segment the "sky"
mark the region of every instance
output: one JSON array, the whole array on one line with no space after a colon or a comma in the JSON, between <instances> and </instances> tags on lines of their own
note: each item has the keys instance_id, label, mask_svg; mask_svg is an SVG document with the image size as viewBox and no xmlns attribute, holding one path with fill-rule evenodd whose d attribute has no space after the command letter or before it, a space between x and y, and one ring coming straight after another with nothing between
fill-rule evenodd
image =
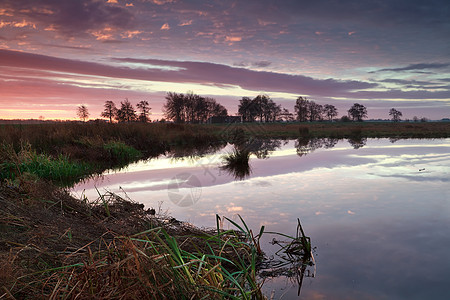
<instances>
[{"instance_id":1,"label":"sky","mask_svg":"<svg viewBox=\"0 0 450 300\"><path fill-rule=\"evenodd\" d=\"M321 104L331 104L337 107L339 116L345 115L354 102L367 106L369 119L389 119L388 110L395 108L403 113L403 119L411 119L415 116L436 119L450 118L450 2L446 0L340 0L235 0L26 0L0 0L0 119L75 119L78 105L87 105L91 119L99 118L105 101L110 100L118 105L127 98L134 105L143 100L150 102L153 119L160 119L167 92L185 93L191 91L202 96L216 98L233 116L237 111L239 99L265 94L292 112L297 97L302 96Z\"/></svg>"}]
</instances>

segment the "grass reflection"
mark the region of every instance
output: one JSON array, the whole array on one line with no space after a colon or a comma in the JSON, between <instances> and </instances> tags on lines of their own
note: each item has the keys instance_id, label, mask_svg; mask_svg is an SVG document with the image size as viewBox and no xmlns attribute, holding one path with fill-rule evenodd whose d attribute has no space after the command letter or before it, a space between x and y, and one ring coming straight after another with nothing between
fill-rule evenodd
<instances>
[{"instance_id":1,"label":"grass reflection","mask_svg":"<svg viewBox=\"0 0 450 300\"><path fill-rule=\"evenodd\" d=\"M248 150L240 150L235 147L232 152L223 156L223 164L220 169L231 175L236 179L243 180L250 176L251 172L251 167L249 163L250 153Z\"/></svg>"}]
</instances>

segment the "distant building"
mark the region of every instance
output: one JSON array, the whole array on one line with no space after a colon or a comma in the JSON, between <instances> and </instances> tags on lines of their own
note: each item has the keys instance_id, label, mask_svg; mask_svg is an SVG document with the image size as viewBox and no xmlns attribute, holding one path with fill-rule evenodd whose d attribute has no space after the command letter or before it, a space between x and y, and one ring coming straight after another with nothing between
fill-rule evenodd
<instances>
[{"instance_id":1,"label":"distant building","mask_svg":"<svg viewBox=\"0 0 450 300\"><path fill-rule=\"evenodd\" d=\"M227 123L241 123L242 121L242 117L240 116L211 116L207 121L208 124Z\"/></svg>"}]
</instances>

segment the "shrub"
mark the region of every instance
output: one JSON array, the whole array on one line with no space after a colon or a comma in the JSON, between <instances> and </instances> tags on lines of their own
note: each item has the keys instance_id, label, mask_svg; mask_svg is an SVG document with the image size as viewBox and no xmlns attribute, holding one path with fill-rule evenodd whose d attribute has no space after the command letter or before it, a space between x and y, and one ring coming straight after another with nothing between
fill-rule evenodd
<instances>
[{"instance_id":1,"label":"shrub","mask_svg":"<svg viewBox=\"0 0 450 300\"><path fill-rule=\"evenodd\" d=\"M141 152L132 147L127 145L124 143L120 141L111 141L104 145L104 149L108 152L109 156L110 159L118 162L125 163L130 162L139 158L142 156Z\"/></svg>"}]
</instances>

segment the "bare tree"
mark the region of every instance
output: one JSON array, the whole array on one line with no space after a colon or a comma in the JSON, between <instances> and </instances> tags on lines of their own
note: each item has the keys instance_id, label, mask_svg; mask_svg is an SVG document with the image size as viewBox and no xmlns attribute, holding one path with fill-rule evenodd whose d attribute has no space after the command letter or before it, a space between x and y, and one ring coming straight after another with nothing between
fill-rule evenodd
<instances>
[{"instance_id":1,"label":"bare tree","mask_svg":"<svg viewBox=\"0 0 450 300\"><path fill-rule=\"evenodd\" d=\"M306 99L306 97L299 96L296 101L295 107L294 108L296 115L297 120L301 122L305 122L308 120L309 114L309 107L308 109L309 104L309 100Z\"/></svg>"},{"instance_id":2,"label":"bare tree","mask_svg":"<svg viewBox=\"0 0 450 300\"><path fill-rule=\"evenodd\" d=\"M322 113L323 109L322 105L318 104L313 101L309 101L308 106L309 113L309 117L311 122L316 121L320 121L322 118Z\"/></svg>"},{"instance_id":3,"label":"bare tree","mask_svg":"<svg viewBox=\"0 0 450 300\"><path fill-rule=\"evenodd\" d=\"M150 109L148 101L142 100L136 105L140 111L139 120L142 122L148 122L151 108Z\"/></svg>"},{"instance_id":4,"label":"bare tree","mask_svg":"<svg viewBox=\"0 0 450 300\"><path fill-rule=\"evenodd\" d=\"M77 115L84 123L89 116L90 115L86 106L84 105L80 105L77 109Z\"/></svg>"},{"instance_id":5,"label":"bare tree","mask_svg":"<svg viewBox=\"0 0 450 300\"><path fill-rule=\"evenodd\" d=\"M117 109L113 101L107 100L104 105L104 110L101 114L101 117L108 118L110 123L112 123L112 119L116 116L117 112Z\"/></svg>"},{"instance_id":6,"label":"bare tree","mask_svg":"<svg viewBox=\"0 0 450 300\"><path fill-rule=\"evenodd\" d=\"M184 123L186 118L185 117L185 98L183 94L179 94L172 92L168 92L165 98L166 102L163 107L163 110L165 118L169 120L173 120L176 123Z\"/></svg>"},{"instance_id":7,"label":"bare tree","mask_svg":"<svg viewBox=\"0 0 450 300\"><path fill-rule=\"evenodd\" d=\"M239 101L238 110L238 114L243 117L242 118L243 122L253 122L258 114L258 107L254 101L250 98L248 97L244 97Z\"/></svg>"},{"instance_id":8,"label":"bare tree","mask_svg":"<svg viewBox=\"0 0 450 300\"><path fill-rule=\"evenodd\" d=\"M337 109L334 105L326 104L323 109L324 114L328 117L329 121L332 121L334 117L336 117L338 114Z\"/></svg>"},{"instance_id":9,"label":"bare tree","mask_svg":"<svg viewBox=\"0 0 450 300\"><path fill-rule=\"evenodd\" d=\"M136 112L133 107L132 105L126 97L125 101L121 102L121 107L122 108L118 109L116 117L119 122L131 122L136 120L137 119Z\"/></svg>"},{"instance_id":10,"label":"bare tree","mask_svg":"<svg viewBox=\"0 0 450 300\"><path fill-rule=\"evenodd\" d=\"M394 108L391 108L389 112L389 114L392 118L392 121L397 122L401 120L402 113Z\"/></svg>"},{"instance_id":11,"label":"bare tree","mask_svg":"<svg viewBox=\"0 0 450 300\"><path fill-rule=\"evenodd\" d=\"M282 120L287 122L291 122L295 120L295 118L293 114L289 112L289 110L285 108L282 108L282 112L281 110L280 116Z\"/></svg>"}]
</instances>

